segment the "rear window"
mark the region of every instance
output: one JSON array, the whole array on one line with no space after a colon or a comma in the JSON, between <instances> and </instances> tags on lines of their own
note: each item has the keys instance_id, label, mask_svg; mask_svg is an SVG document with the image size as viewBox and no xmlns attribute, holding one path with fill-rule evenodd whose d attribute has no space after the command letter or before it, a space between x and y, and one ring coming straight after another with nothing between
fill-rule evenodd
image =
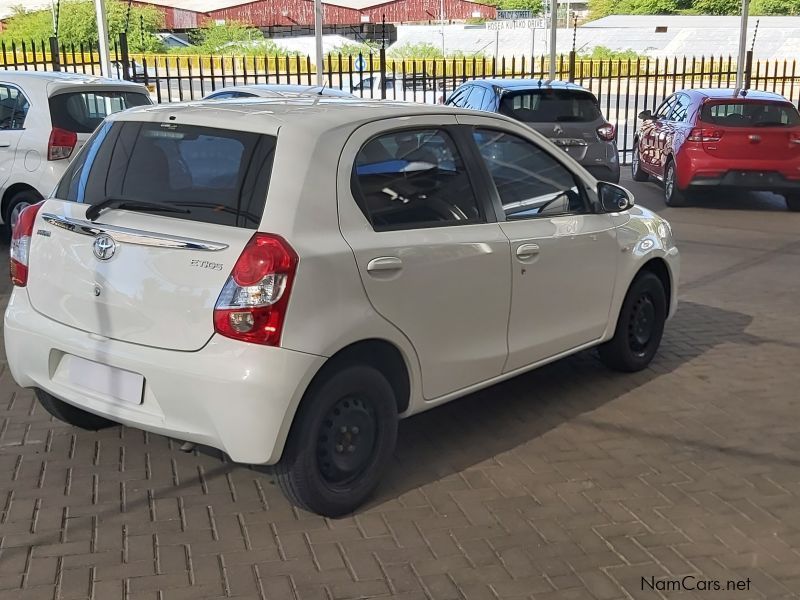
<instances>
[{"instance_id":1,"label":"rear window","mask_svg":"<svg viewBox=\"0 0 800 600\"><path fill-rule=\"evenodd\" d=\"M133 201L156 201L189 210L188 214L159 212L160 215L210 223L254 229L258 227L263 213L276 143L276 137L254 133L167 123L106 122L96 132L62 178L56 194L59 199L96 205L109 197Z\"/></svg>"},{"instance_id":2,"label":"rear window","mask_svg":"<svg viewBox=\"0 0 800 600\"><path fill-rule=\"evenodd\" d=\"M760 102L731 102L705 104L702 110L701 119L705 123L729 127L788 127L800 125L800 116L794 106L788 103Z\"/></svg>"},{"instance_id":3,"label":"rear window","mask_svg":"<svg viewBox=\"0 0 800 600\"><path fill-rule=\"evenodd\" d=\"M54 127L78 133L92 133L108 115L133 107L152 104L150 97L145 93L110 91L82 91L78 92L61 93L50 97L49 102L52 123Z\"/></svg>"},{"instance_id":4,"label":"rear window","mask_svg":"<svg viewBox=\"0 0 800 600\"><path fill-rule=\"evenodd\" d=\"M590 122L602 118L596 100L593 95L586 92L567 90L544 89L542 90L529 90L504 94L501 99L499 113L523 122Z\"/></svg>"}]
</instances>

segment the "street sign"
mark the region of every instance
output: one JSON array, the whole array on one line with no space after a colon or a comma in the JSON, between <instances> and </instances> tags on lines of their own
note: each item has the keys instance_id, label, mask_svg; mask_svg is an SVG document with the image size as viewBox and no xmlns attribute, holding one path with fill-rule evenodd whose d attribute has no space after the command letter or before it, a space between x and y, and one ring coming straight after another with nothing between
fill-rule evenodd
<instances>
[{"instance_id":1,"label":"street sign","mask_svg":"<svg viewBox=\"0 0 800 600\"><path fill-rule=\"evenodd\" d=\"M497 10L497 20L511 20L530 19L535 17L534 12L530 10Z\"/></svg>"},{"instance_id":2,"label":"street sign","mask_svg":"<svg viewBox=\"0 0 800 600\"><path fill-rule=\"evenodd\" d=\"M360 55L355 61L354 63L354 67L356 71L361 72L365 71L367 67L366 61L364 57Z\"/></svg>"},{"instance_id":3,"label":"street sign","mask_svg":"<svg viewBox=\"0 0 800 600\"><path fill-rule=\"evenodd\" d=\"M542 18L535 19L520 19L512 20L490 21L486 22L486 29L495 31L511 29L545 29L547 26L546 20Z\"/></svg>"}]
</instances>

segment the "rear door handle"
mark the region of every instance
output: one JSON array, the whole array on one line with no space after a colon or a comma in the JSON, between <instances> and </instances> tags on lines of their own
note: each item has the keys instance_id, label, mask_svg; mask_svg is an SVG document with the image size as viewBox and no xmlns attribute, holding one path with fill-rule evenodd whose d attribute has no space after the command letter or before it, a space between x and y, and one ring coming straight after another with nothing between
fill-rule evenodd
<instances>
[{"instance_id":1,"label":"rear door handle","mask_svg":"<svg viewBox=\"0 0 800 600\"><path fill-rule=\"evenodd\" d=\"M538 254L540 250L539 245L531 243L529 244L522 244L516 248L516 255L518 259L523 260L529 259Z\"/></svg>"},{"instance_id":2,"label":"rear door handle","mask_svg":"<svg viewBox=\"0 0 800 600\"><path fill-rule=\"evenodd\" d=\"M8 142L0 142L0 148L7 148L11 146L12 145Z\"/></svg>"},{"instance_id":3,"label":"rear door handle","mask_svg":"<svg viewBox=\"0 0 800 600\"><path fill-rule=\"evenodd\" d=\"M402 267L402 260L397 257L377 257L368 262L367 269L368 272L388 271L400 270Z\"/></svg>"}]
</instances>

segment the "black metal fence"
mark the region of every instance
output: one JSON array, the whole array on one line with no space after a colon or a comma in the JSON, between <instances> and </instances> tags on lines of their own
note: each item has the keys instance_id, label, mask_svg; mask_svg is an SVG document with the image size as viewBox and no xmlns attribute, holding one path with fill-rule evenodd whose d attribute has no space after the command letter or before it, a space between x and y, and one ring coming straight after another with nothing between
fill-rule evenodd
<instances>
[{"instance_id":1,"label":"black metal fence","mask_svg":"<svg viewBox=\"0 0 800 600\"><path fill-rule=\"evenodd\" d=\"M736 79L736 63L732 57L694 57L617 60L583 60L573 54L557 57L555 68L556 78L572 81L590 90L597 96L606 118L617 127L618 145L623 162L630 158L633 138L638 124L636 116L640 111L657 107L666 96L681 88L714 87L734 87ZM483 57L440 59L392 59L381 49L372 54L353 56L329 53L322 66L324 85L367 98L432 103L441 103L461 83L476 78L529 78L546 80L549 76L549 63L543 56L532 62L529 57L496 59ZM309 56L293 55L204 56L180 54L152 55L129 55L124 34L111 50L112 76L146 84L157 103L196 100L222 88L237 85L268 84L316 85L316 69ZM101 69L97 47L64 47L52 39L46 42L10 46L0 45L2 68L19 70L56 70L100 75ZM748 54L745 70L746 88L774 91L800 105L800 75L797 71L797 61L756 61Z\"/></svg>"}]
</instances>

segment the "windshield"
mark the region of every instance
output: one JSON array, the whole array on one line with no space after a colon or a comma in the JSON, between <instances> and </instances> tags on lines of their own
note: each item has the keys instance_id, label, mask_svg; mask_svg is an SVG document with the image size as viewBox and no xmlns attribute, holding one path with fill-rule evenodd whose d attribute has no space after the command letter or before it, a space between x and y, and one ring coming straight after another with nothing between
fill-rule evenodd
<instances>
[{"instance_id":1,"label":"windshield","mask_svg":"<svg viewBox=\"0 0 800 600\"><path fill-rule=\"evenodd\" d=\"M111 198L120 198L130 203L156 203L178 209L187 209L187 213L158 213L166 216L210 223L256 229L260 223L264 208L276 142L275 137L255 133L168 123L105 122L90 140L62 178L56 193L56 198L95 205Z\"/></svg>"},{"instance_id":2,"label":"windshield","mask_svg":"<svg viewBox=\"0 0 800 600\"><path fill-rule=\"evenodd\" d=\"M800 125L800 115L793 105L786 103L746 101L728 101L721 103L710 103L704 105L701 116L701 120L706 123L728 127L790 127Z\"/></svg>"},{"instance_id":3,"label":"windshield","mask_svg":"<svg viewBox=\"0 0 800 600\"><path fill-rule=\"evenodd\" d=\"M571 90L547 89L538 89L507 93L502 96L500 106L500 113L520 121L536 123L547 122L590 122L602 118L595 97L588 92Z\"/></svg>"},{"instance_id":4,"label":"windshield","mask_svg":"<svg viewBox=\"0 0 800 600\"><path fill-rule=\"evenodd\" d=\"M61 93L50 97L49 102L52 123L53 127L79 133L92 133L108 115L133 107L152 104L150 97L146 93L100 90L98 91L88 91Z\"/></svg>"}]
</instances>

